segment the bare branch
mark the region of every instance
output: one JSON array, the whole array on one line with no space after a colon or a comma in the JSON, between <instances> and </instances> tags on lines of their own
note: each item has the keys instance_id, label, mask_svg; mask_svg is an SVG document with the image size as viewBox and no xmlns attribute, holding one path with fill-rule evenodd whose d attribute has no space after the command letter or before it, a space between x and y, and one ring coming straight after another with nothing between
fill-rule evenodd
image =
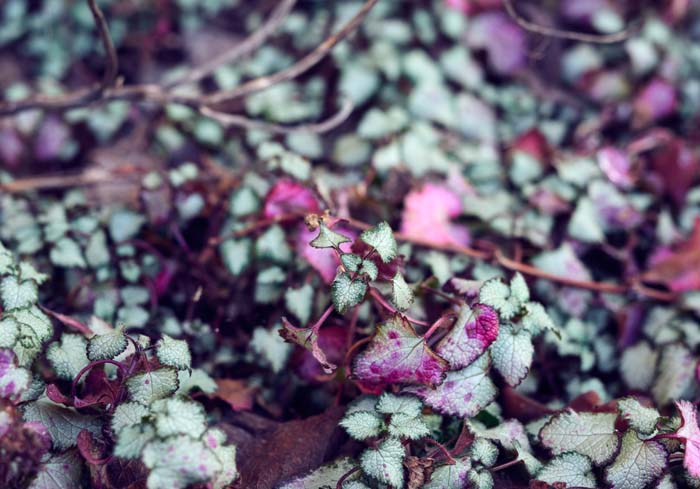
<instances>
[{"instance_id":1,"label":"bare branch","mask_svg":"<svg viewBox=\"0 0 700 489\"><path fill-rule=\"evenodd\" d=\"M87 0L90 9L95 21L107 58L107 64L100 88L100 91L104 90L113 85L117 77L118 71L118 60L117 53L111 38L106 20L103 13L100 9L95 0Z\"/></svg>"},{"instance_id":2,"label":"bare branch","mask_svg":"<svg viewBox=\"0 0 700 489\"><path fill-rule=\"evenodd\" d=\"M503 0L504 7L511 18L525 30L546 36L577 41L583 42L603 44L610 44L620 42L629 38L631 34L630 30L626 29L617 33L605 35L580 33L572 31L558 29L537 24L526 19L519 14L514 7L513 0Z\"/></svg>"},{"instance_id":3,"label":"bare branch","mask_svg":"<svg viewBox=\"0 0 700 489\"><path fill-rule=\"evenodd\" d=\"M172 88L176 86L197 82L210 74L223 65L228 64L249 54L262 45L279 27L291 11L297 0L281 0L264 24L257 29L248 37L228 50L189 72L165 84L165 88Z\"/></svg>"},{"instance_id":4,"label":"bare branch","mask_svg":"<svg viewBox=\"0 0 700 489\"><path fill-rule=\"evenodd\" d=\"M199 108L200 113L218 122L225 127L240 127L251 130L262 130L277 134L286 134L294 132L310 132L320 134L330 131L344 122L354 109L354 104L346 98L343 102L339 111L329 118L321 122L288 126L265 122L258 120L254 120L238 114L231 114L218 111L205 106Z\"/></svg>"},{"instance_id":5,"label":"bare branch","mask_svg":"<svg viewBox=\"0 0 700 489\"><path fill-rule=\"evenodd\" d=\"M104 15L95 0L86 0L95 21L106 55L106 66L102 81L94 86L80 89L70 93L56 96L37 95L21 100L4 102L0 103L0 115L9 115L27 110L39 108L49 110L66 110L87 105L100 98L105 91L114 85L118 71L118 59L116 50L111 39Z\"/></svg>"},{"instance_id":6,"label":"bare branch","mask_svg":"<svg viewBox=\"0 0 700 489\"><path fill-rule=\"evenodd\" d=\"M323 59L336 45L354 31L379 0L368 0L357 13L337 32L328 38L312 51L288 68L270 75L257 78L249 81L237 87L227 90L216 92L204 97L204 104L209 106L216 105L256 92L263 90L278 83L296 78L310 69Z\"/></svg>"},{"instance_id":7,"label":"bare branch","mask_svg":"<svg viewBox=\"0 0 700 489\"><path fill-rule=\"evenodd\" d=\"M194 70L184 78L164 87L156 84L143 84L123 86L115 86L118 65L116 52L110 38L105 19L94 0L87 0L93 14L107 54L107 69L101 83L97 87L83 88L58 96L35 95L19 101L0 101L0 116L11 115L28 110L64 111L93 104L102 104L117 100L151 103L159 107L170 103L185 105L219 122L226 127L240 127L248 129L260 129L280 134L302 131L321 133L331 130L346 120L353 108L352 102L344 101L339 111L327 120L318 123L287 126L256 120L237 114L229 114L216 109L217 101L222 102L264 89L282 81L290 80L304 73L326 56L333 47L355 30L378 0L368 0L353 18L336 33L292 66L277 73L252 80L230 91L214 93L210 95L187 95L175 93L166 88L201 79L223 63L232 61L249 53L261 45L279 26L297 0L282 0L262 28L227 53Z\"/></svg>"}]
</instances>

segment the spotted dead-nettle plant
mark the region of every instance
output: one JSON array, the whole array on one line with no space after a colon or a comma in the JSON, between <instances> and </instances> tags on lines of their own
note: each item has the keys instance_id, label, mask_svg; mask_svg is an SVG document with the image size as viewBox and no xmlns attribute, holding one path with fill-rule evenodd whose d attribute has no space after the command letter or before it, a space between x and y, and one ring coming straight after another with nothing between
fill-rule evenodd
<instances>
[{"instance_id":1,"label":"spotted dead-nettle plant","mask_svg":"<svg viewBox=\"0 0 700 489\"><path fill-rule=\"evenodd\" d=\"M0 296L3 311L0 321L0 393L3 409L0 413L0 449L7 487L29 487L34 489L83 487L83 478L89 470L110 487L123 487L145 478L148 489L183 489L192 483L206 483L215 488L224 488L237 478L235 446L227 444L225 432L208 426L204 407L189 396L192 391L214 392L216 384L204 371L191 368L191 356L187 342L164 335L155 343L146 335L130 336L120 327L115 328L94 317L87 326L58 314L63 322L75 328L77 333L64 333L54 342L52 321L39 304L38 288L48 278L24 262L17 263L6 249L0 245Z\"/></svg>"},{"instance_id":2,"label":"spotted dead-nettle plant","mask_svg":"<svg viewBox=\"0 0 700 489\"><path fill-rule=\"evenodd\" d=\"M632 396L604 405L584 405L546 409L546 415L527 424L505 417L497 400L499 391L513 399L513 391L528 377L537 349L566 340L543 305L533 299L525 277L516 272L508 282L498 277L479 282L472 294L442 293L445 308L432 320L414 318L422 278L415 276L415 283L406 281L399 249L390 226L384 222L361 233L355 241L333 227L342 227L342 221L327 218L321 221L311 247L331 249L337 258L338 270L331 286L332 305L310 327L299 328L284 320L281 336L308 349L328 373L347 375L364 394L350 404L340 424L349 435L367 445L356 459L342 459L286 486L291 489L316 480L336 478L344 489L424 487L431 489L494 488L494 472L519 463L534 481L585 488L643 489L647 487L673 487L669 470L674 451L682 453L689 481L700 474L700 433L694 408L688 403L677 404L682 418L664 416L653 406ZM331 313L350 314L367 302L374 304L378 313L373 333L349 349L356 354L340 367L330 363L318 340L320 329ZM547 341L535 342L540 335Z\"/></svg>"}]
</instances>

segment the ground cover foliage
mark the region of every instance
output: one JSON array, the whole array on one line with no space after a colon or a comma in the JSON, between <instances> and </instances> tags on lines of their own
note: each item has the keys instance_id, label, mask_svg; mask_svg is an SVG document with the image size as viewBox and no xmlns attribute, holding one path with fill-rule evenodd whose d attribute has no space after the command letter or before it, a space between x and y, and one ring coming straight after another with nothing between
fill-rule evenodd
<instances>
[{"instance_id":1,"label":"ground cover foliage","mask_svg":"<svg viewBox=\"0 0 700 489\"><path fill-rule=\"evenodd\" d=\"M696 1L633 2L600 0L268 1L217 0L99 1L7 0L0 5L0 438L1 487L44 489L102 488L373 489L607 488L626 489L700 487L700 436L696 408L700 370L700 77L700 4Z\"/></svg>"}]
</instances>

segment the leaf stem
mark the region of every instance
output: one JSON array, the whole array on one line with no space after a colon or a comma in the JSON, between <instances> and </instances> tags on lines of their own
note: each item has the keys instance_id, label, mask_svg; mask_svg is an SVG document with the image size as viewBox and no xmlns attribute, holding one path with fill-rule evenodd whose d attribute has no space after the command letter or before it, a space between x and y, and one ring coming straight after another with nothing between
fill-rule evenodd
<instances>
[{"instance_id":1,"label":"leaf stem","mask_svg":"<svg viewBox=\"0 0 700 489\"><path fill-rule=\"evenodd\" d=\"M444 315L437 319L423 335L423 339L426 340L438 329L447 321L455 317L455 315L451 313Z\"/></svg>"},{"instance_id":2,"label":"leaf stem","mask_svg":"<svg viewBox=\"0 0 700 489\"><path fill-rule=\"evenodd\" d=\"M89 364L82 368L73 380L71 388L71 395L74 399L76 396L77 386L82 376L93 368L101 365L108 364L112 364L116 366L123 377L125 373L125 369L123 364L117 361L108 359L99 360L90 362Z\"/></svg>"},{"instance_id":3,"label":"leaf stem","mask_svg":"<svg viewBox=\"0 0 700 489\"><path fill-rule=\"evenodd\" d=\"M516 457L516 458L510 461L495 467L490 468L489 471L493 473L494 472L500 471L508 468L521 462L523 461L520 458Z\"/></svg>"},{"instance_id":4,"label":"leaf stem","mask_svg":"<svg viewBox=\"0 0 700 489\"><path fill-rule=\"evenodd\" d=\"M411 317L407 315L402 313L389 304L386 300L376 288L369 286L369 292L372 298L380 305L389 311L393 314L399 314L407 320L415 324L427 327L429 327L430 323L420 320Z\"/></svg>"},{"instance_id":5,"label":"leaf stem","mask_svg":"<svg viewBox=\"0 0 700 489\"><path fill-rule=\"evenodd\" d=\"M326 309L322 315L311 327L311 328L314 333L318 333L318 332L327 319L333 311L334 310L334 306L333 305L329 305Z\"/></svg>"},{"instance_id":6,"label":"leaf stem","mask_svg":"<svg viewBox=\"0 0 700 489\"><path fill-rule=\"evenodd\" d=\"M453 465L457 462L456 461L452 456L447 448L443 445L437 441L429 437L424 440L435 445L443 454L446 458L449 465Z\"/></svg>"},{"instance_id":7,"label":"leaf stem","mask_svg":"<svg viewBox=\"0 0 700 489\"><path fill-rule=\"evenodd\" d=\"M342 476L338 481L336 485L336 489L342 489L344 483L351 475L359 470L360 470L358 466L354 467L344 474Z\"/></svg>"}]
</instances>

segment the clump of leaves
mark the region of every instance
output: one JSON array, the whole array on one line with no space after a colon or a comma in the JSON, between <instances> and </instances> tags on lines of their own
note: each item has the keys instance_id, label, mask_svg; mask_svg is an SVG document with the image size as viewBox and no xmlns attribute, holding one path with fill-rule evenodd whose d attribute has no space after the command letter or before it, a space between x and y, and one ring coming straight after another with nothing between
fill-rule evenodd
<instances>
[{"instance_id":1,"label":"clump of leaves","mask_svg":"<svg viewBox=\"0 0 700 489\"><path fill-rule=\"evenodd\" d=\"M147 336L131 337L120 327L113 330L104 324L101 334L94 334L85 325L80 328L91 335L64 333L46 349L46 356L57 378L68 382L70 393L66 395L58 382L45 386L40 378L32 379L33 370L39 367L34 361L41 353L42 343L51 337L51 321L38 307L38 284L46 279L26 263L16 263L10 253L0 245L0 291L4 312L0 324L6 341L0 353L1 365L2 399L19 404L25 424L16 421L11 407L3 411L3 435L10 434L14 437L36 437L37 451L46 438L45 448L9 472L5 479L13 480L28 476L32 469L23 466L36 458L32 487L55 487L42 485L42 479L56 477L57 466L68 464L69 470L61 470L61 487L79 487L85 463L94 469L106 463L116 465L136 459L147 472L148 489L184 488L193 483L207 482L217 489L227 486L237 477L235 446L226 444L226 435L220 429L208 428L204 407L188 396L194 388L211 394L217 386L202 370L194 377L191 365L191 355L187 342L164 336L152 346Z\"/></svg>"},{"instance_id":2,"label":"clump of leaves","mask_svg":"<svg viewBox=\"0 0 700 489\"><path fill-rule=\"evenodd\" d=\"M378 397L369 396L359 399L350 406L340 423L351 437L369 444L359 457L359 465L366 483L380 482L395 487L403 487L407 480L409 487L418 480L425 481L425 488L460 487L470 484L479 489L493 488L493 480L489 470L496 462L499 452L495 444L485 438L477 438L471 442L469 450L459 449L459 456L454 456L443 445L433 438L434 430L430 427L439 426L440 417L430 414L424 414L425 408L419 399L412 395L397 395L385 393ZM427 477L419 467L429 467L431 475ZM406 452L423 454L418 457L419 463L414 456L408 457Z\"/></svg>"}]
</instances>

